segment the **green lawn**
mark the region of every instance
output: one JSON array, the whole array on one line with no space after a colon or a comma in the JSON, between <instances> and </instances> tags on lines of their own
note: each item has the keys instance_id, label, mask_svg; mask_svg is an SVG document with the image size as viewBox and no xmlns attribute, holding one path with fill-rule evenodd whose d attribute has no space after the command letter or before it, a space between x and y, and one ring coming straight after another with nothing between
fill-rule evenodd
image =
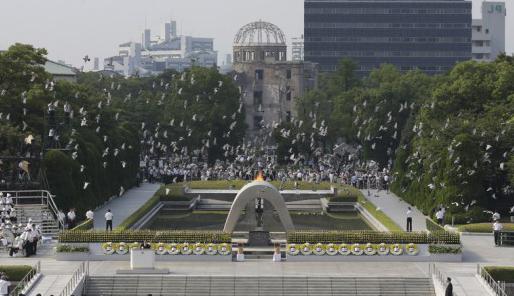
<instances>
[{"instance_id":1,"label":"green lawn","mask_svg":"<svg viewBox=\"0 0 514 296\"><path fill-rule=\"evenodd\" d=\"M381 211L377 211L377 207L371 202L369 201L359 192L358 198L358 202L372 215L384 225L389 231L396 232L401 232L404 230L394 222L391 218Z\"/></svg>"},{"instance_id":2,"label":"green lawn","mask_svg":"<svg viewBox=\"0 0 514 296\"><path fill-rule=\"evenodd\" d=\"M492 223L474 223L476 224L472 224L458 225L457 227L459 231L463 232L484 233L489 233L493 231L492 228ZM505 231L514 231L514 223L502 223Z\"/></svg>"},{"instance_id":3,"label":"green lawn","mask_svg":"<svg viewBox=\"0 0 514 296\"><path fill-rule=\"evenodd\" d=\"M32 267L27 265L0 265L0 272L5 273L10 281L19 281L23 279L32 269Z\"/></svg>"},{"instance_id":4,"label":"green lawn","mask_svg":"<svg viewBox=\"0 0 514 296\"><path fill-rule=\"evenodd\" d=\"M223 180L221 181L193 181L188 183L191 189L228 189L232 187L238 190L250 182L243 180ZM323 182L318 184L314 183L306 182L298 182L298 189L303 190L328 190L334 185L327 182ZM282 185L282 190L290 190L294 189L294 181L289 181L283 183L279 181L272 181L271 184L278 188Z\"/></svg>"}]
</instances>

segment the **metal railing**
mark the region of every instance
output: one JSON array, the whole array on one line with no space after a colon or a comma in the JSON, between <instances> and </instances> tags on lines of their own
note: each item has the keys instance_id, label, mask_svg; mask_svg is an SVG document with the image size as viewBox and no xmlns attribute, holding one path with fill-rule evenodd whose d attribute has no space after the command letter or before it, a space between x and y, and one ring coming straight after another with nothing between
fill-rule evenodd
<instances>
[{"instance_id":1,"label":"metal railing","mask_svg":"<svg viewBox=\"0 0 514 296\"><path fill-rule=\"evenodd\" d=\"M45 190L22 190L20 191L1 191L5 194L7 193L11 194L11 196L15 205L20 205L24 204L37 203L39 202L42 205L47 205L53 214L60 227L63 228L64 222L59 217L58 213L58 209L53 198L54 196L49 191Z\"/></svg>"},{"instance_id":2,"label":"metal railing","mask_svg":"<svg viewBox=\"0 0 514 296\"><path fill-rule=\"evenodd\" d=\"M23 278L9 294L9 296L17 296L22 293L23 293L23 291L36 275L40 273L41 268L41 264L39 260L32 268Z\"/></svg>"},{"instance_id":3,"label":"metal railing","mask_svg":"<svg viewBox=\"0 0 514 296\"><path fill-rule=\"evenodd\" d=\"M88 261L86 262L82 262L77 269L73 274L71 278L63 290L59 295L60 296L70 296L77 288L82 281L84 281L84 287L85 285L85 279L89 273L89 263Z\"/></svg>"},{"instance_id":4,"label":"metal railing","mask_svg":"<svg viewBox=\"0 0 514 296\"><path fill-rule=\"evenodd\" d=\"M494 279L484 267L477 264L477 273L487 284L491 290L499 296L508 296L508 295L505 290L505 282L495 281Z\"/></svg>"},{"instance_id":5,"label":"metal railing","mask_svg":"<svg viewBox=\"0 0 514 296\"><path fill-rule=\"evenodd\" d=\"M446 288L447 280L448 276L444 273L438 269L434 263L430 263L432 264L429 264L429 274L434 277L437 281L443 288L444 289ZM453 293L453 295L456 296L460 295L456 293L454 288Z\"/></svg>"}]
</instances>

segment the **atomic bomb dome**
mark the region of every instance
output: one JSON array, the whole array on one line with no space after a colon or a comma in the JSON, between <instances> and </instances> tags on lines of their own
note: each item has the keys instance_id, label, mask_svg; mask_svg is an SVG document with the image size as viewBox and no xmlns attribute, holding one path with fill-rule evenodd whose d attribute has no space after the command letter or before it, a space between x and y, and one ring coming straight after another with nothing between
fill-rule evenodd
<instances>
[{"instance_id":1,"label":"atomic bomb dome","mask_svg":"<svg viewBox=\"0 0 514 296\"><path fill-rule=\"evenodd\" d=\"M259 62L267 60L282 61L286 61L287 57L286 53L287 51L286 39L282 30L274 24L262 21L257 21L248 24L240 28L234 39L234 62Z\"/></svg>"},{"instance_id":2,"label":"atomic bomb dome","mask_svg":"<svg viewBox=\"0 0 514 296\"><path fill-rule=\"evenodd\" d=\"M270 23L261 21L256 21L258 22L253 22L246 25L241 28L236 35L234 42L234 46L256 46L265 45L263 46L272 45L286 45L285 35L281 29L275 25Z\"/></svg>"}]
</instances>

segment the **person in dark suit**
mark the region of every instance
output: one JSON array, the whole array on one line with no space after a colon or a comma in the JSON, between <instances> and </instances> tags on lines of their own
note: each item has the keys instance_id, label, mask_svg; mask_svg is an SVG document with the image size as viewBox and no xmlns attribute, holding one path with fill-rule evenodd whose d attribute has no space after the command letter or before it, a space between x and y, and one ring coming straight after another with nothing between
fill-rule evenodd
<instances>
[{"instance_id":1,"label":"person in dark suit","mask_svg":"<svg viewBox=\"0 0 514 296\"><path fill-rule=\"evenodd\" d=\"M453 286L451 280L451 279L449 276L447 279L447 285L445 293L445 296L453 296Z\"/></svg>"}]
</instances>

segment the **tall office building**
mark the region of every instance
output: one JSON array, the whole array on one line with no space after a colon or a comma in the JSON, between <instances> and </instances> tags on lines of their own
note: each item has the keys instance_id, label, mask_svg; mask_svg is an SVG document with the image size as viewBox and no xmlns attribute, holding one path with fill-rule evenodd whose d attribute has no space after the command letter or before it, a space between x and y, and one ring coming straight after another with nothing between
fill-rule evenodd
<instances>
[{"instance_id":1,"label":"tall office building","mask_svg":"<svg viewBox=\"0 0 514 296\"><path fill-rule=\"evenodd\" d=\"M482 2L482 19L473 19L472 24L472 55L474 60L481 61L493 61L501 53L505 52L505 25L506 11L504 2Z\"/></svg>"},{"instance_id":2,"label":"tall office building","mask_svg":"<svg viewBox=\"0 0 514 296\"><path fill-rule=\"evenodd\" d=\"M462 0L305 0L305 60L319 63L322 71L335 71L340 59L347 58L354 60L358 65L357 71L361 75L366 75L373 69L385 63L393 64L402 71L418 69L430 74L438 74L449 70L455 63L471 59L471 2Z\"/></svg>"}]
</instances>

